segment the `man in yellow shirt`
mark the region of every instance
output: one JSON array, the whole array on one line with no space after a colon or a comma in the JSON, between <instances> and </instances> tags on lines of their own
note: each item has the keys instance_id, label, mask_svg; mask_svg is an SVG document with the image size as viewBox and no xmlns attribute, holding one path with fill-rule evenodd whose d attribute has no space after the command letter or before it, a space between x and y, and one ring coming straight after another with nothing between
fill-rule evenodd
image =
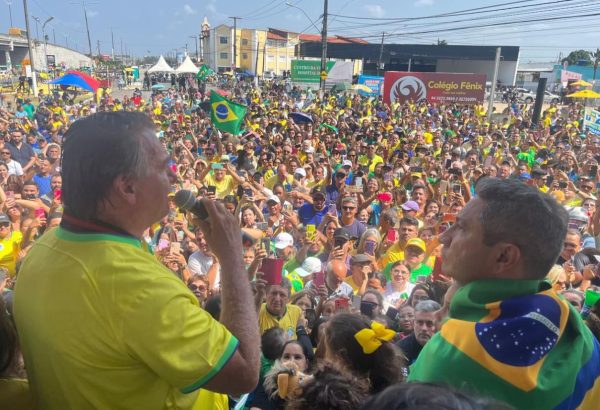
<instances>
[{"instance_id":1,"label":"man in yellow shirt","mask_svg":"<svg viewBox=\"0 0 600 410\"><path fill-rule=\"evenodd\" d=\"M403 217L400 221L398 232L399 240L390 247L387 251L378 261L379 266L383 271L390 264L404 259L404 251L406 244L409 240L418 236L418 229L419 221L413 217Z\"/></svg>"},{"instance_id":2,"label":"man in yellow shirt","mask_svg":"<svg viewBox=\"0 0 600 410\"><path fill-rule=\"evenodd\" d=\"M213 163L210 167L206 167L201 174L200 179L202 181L208 186L215 186L215 194L217 199L223 199L225 196L234 194L234 191L238 184L243 184L244 180L238 176L232 166L228 164L224 165L220 163ZM207 171L212 170L212 175Z\"/></svg>"},{"instance_id":3,"label":"man in yellow shirt","mask_svg":"<svg viewBox=\"0 0 600 410\"><path fill-rule=\"evenodd\" d=\"M201 202L210 217L198 222L210 247L222 264L221 285L222 308L220 324L198 306L197 299L186 286L151 254L142 238L147 228L167 214L169 208L167 195L177 176L169 166L169 156L156 137L151 120L145 114L134 112L102 112L77 121L66 133L62 168L64 213L60 227L48 231L33 246L22 264L14 296L14 313L32 392L38 405L46 409L119 408L143 409L192 408L200 388L222 393L240 395L253 389L258 381L260 340L257 327L247 325L257 321L249 284L241 255L242 244L237 221L222 205L205 199Z\"/></svg>"},{"instance_id":4,"label":"man in yellow shirt","mask_svg":"<svg viewBox=\"0 0 600 410\"><path fill-rule=\"evenodd\" d=\"M266 302L260 305L258 317L258 321L261 335L267 330L274 327L278 327L284 330L288 339L293 340L297 339L296 328L303 323L300 322L302 311L300 307L288 303L291 290L291 284L287 278L281 278L280 284L271 284L266 287ZM257 301L262 301L264 289L259 287L259 291L256 296Z\"/></svg>"},{"instance_id":5,"label":"man in yellow shirt","mask_svg":"<svg viewBox=\"0 0 600 410\"><path fill-rule=\"evenodd\" d=\"M373 261L367 254L357 254L351 258L350 265L350 275L343 281L351 286L355 295L362 295L365 291L369 278L373 271L372 265Z\"/></svg>"},{"instance_id":6,"label":"man in yellow shirt","mask_svg":"<svg viewBox=\"0 0 600 410\"><path fill-rule=\"evenodd\" d=\"M291 185L294 180L292 175L288 173L286 165L281 164L277 168L277 173L265 181L265 187L272 190L275 184L278 183L283 184L285 189L288 184L291 191Z\"/></svg>"}]
</instances>

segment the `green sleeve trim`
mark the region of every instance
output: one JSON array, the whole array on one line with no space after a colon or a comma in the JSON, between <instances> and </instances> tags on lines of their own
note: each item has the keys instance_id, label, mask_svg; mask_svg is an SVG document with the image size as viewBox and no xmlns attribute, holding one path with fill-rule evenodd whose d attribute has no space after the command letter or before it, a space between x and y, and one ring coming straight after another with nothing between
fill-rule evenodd
<instances>
[{"instance_id":1,"label":"green sleeve trim","mask_svg":"<svg viewBox=\"0 0 600 410\"><path fill-rule=\"evenodd\" d=\"M197 381L190 385L179 390L184 394L188 394L199 389L204 385L210 381L215 375L221 371L224 366L228 363L235 353L238 347L239 343L236 337L232 335L224 352L219 360L215 365L207 374Z\"/></svg>"}]
</instances>

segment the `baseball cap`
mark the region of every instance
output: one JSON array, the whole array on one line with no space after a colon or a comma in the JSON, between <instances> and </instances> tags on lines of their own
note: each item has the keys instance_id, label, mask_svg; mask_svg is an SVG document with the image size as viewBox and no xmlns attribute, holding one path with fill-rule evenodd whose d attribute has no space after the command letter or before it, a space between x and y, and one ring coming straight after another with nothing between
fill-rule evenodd
<instances>
[{"instance_id":1,"label":"baseball cap","mask_svg":"<svg viewBox=\"0 0 600 410\"><path fill-rule=\"evenodd\" d=\"M419 206L417 202L410 200L401 205L401 208L406 211L419 211Z\"/></svg>"},{"instance_id":2,"label":"baseball cap","mask_svg":"<svg viewBox=\"0 0 600 410\"><path fill-rule=\"evenodd\" d=\"M347 167L345 166L352 167L353 164L352 163L350 160L344 160L342 163L342 167Z\"/></svg>"},{"instance_id":3,"label":"baseball cap","mask_svg":"<svg viewBox=\"0 0 600 410\"><path fill-rule=\"evenodd\" d=\"M324 198L326 197L324 193L317 187L316 187L312 190L311 194L313 198L316 197L320 197Z\"/></svg>"},{"instance_id":4,"label":"baseball cap","mask_svg":"<svg viewBox=\"0 0 600 410\"><path fill-rule=\"evenodd\" d=\"M318 258L314 257L307 257L299 268L296 268L295 271L300 277L306 277L316 272L319 272L322 268L322 262Z\"/></svg>"},{"instance_id":5,"label":"baseball cap","mask_svg":"<svg viewBox=\"0 0 600 410\"><path fill-rule=\"evenodd\" d=\"M531 179L531 175L528 173L523 173L519 175L519 179L522 180L529 180Z\"/></svg>"},{"instance_id":6,"label":"baseball cap","mask_svg":"<svg viewBox=\"0 0 600 410\"><path fill-rule=\"evenodd\" d=\"M0 223L9 223L11 222L7 215L3 213L1 214L0 215Z\"/></svg>"},{"instance_id":7,"label":"baseball cap","mask_svg":"<svg viewBox=\"0 0 600 410\"><path fill-rule=\"evenodd\" d=\"M300 176L305 177L307 176L306 172L304 168L299 167L294 171L294 175L302 175Z\"/></svg>"},{"instance_id":8,"label":"baseball cap","mask_svg":"<svg viewBox=\"0 0 600 410\"><path fill-rule=\"evenodd\" d=\"M278 234L275 238L275 248L278 249L284 249L290 246L293 246L294 243L293 238L289 233L283 232Z\"/></svg>"},{"instance_id":9,"label":"baseball cap","mask_svg":"<svg viewBox=\"0 0 600 410\"><path fill-rule=\"evenodd\" d=\"M334 232L334 238L342 238L348 241L352 239L352 235L345 229L343 228L337 228Z\"/></svg>"},{"instance_id":10,"label":"baseball cap","mask_svg":"<svg viewBox=\"0 0 600 410\"><path fill-rule=\"evenodd\" d=\"M269 201L275 202L279 204L281 203L281 202L278 196L274 195L272 195L268 197L267 202L271 202Z\"/></svg>"},{"instance_id":11,"label":"baseball cap","mask_svg":"<svg viewBox=\"0 0 600 410\"><path fill-rule=\"evenodd\" d=\"M359 254L352 256L350 263L351 265L356 264L368 263L372 262L371 258L370 258L365 254Z\"/></svg>"},{"instance_id":12,"label":"baseball cap","mask_svg":"<svg viewBox=\"0 0 600 410\"><path fill-rule=\"evenodd\" d=\"M215 170L219 169L223 169L223 165L220 163L212 163L211 165L211 169Z\"/></svg>"},{"instance_id":13,"label":"baseball cap","mask_svg":"<svg viewBox=\"0 0 600 410\"><path fill-rule=\"evenodd\" d=\"M426 247L425 243L422 239L418 238L413 238L406 242L406 248L410 247L408 246L413 246L418 248L422 250L424 252L426 252Z\"/></svg>"}]
</instances>

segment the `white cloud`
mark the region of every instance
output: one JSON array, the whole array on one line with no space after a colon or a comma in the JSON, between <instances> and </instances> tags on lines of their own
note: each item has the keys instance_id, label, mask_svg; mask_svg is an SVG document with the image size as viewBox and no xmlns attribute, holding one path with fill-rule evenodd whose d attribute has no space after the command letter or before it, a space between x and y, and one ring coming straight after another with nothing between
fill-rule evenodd
<instances>
[{"instance_id":1,"label":"white cloud","mask_svg":"<svg viewBox=\"0 0 600 410\"><path fill-rule=\"evenodd\" d=\"M382 7L381 5L375 4L367 4L363 6L367 13L372 17L380 18L385 16L385 11Z\"/></svg>"},{"instance_id":2,"label":"white cloud","mask_svg":"<svg viewBox=\"0 0 600 410\"><path fill-rule=\"evenodd\" d=\"M207 4L206 8L209 12L213 13L217 13L216 5L216 1L212 0Z\"/></svg>"},{"instance_id":3,"label":"white cloud","mask_svg":"<svg viewBox=\"0 0 600 410\"><path fill-rule=\"evenodd\" d=\"M183 8L184 13L188 15L193 15L197 13L189 4L185 4Z\"/></svg>"},{"instance_id":4,"label":"white cloud","mask_svg":"<svg viewBox=\"0 0 600 410\"><path fill-rule=\"evenodd\" d=\"M434 1L435 0L417 0L414 4L416 7L429 6L433 5Z\"/></svg>"}]
</instances>

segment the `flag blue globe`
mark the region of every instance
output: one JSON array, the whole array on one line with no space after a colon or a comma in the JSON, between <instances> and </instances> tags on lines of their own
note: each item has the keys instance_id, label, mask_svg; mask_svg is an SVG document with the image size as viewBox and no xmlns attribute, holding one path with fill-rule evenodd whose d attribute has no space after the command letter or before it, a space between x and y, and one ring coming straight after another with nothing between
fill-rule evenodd
<instances>
[{"instance_id":1,"label":"flag blue globe","mask_svg":"<svg viewBox=\"0 0 600 410\"><path fill-rule=\"evenodd\" d=\"M216 116L220 119L222 120L226 120L227 119L229 114L229 110L226 104L220 104L216 107L215 112Z\"/></svg>"}]
</instances>

